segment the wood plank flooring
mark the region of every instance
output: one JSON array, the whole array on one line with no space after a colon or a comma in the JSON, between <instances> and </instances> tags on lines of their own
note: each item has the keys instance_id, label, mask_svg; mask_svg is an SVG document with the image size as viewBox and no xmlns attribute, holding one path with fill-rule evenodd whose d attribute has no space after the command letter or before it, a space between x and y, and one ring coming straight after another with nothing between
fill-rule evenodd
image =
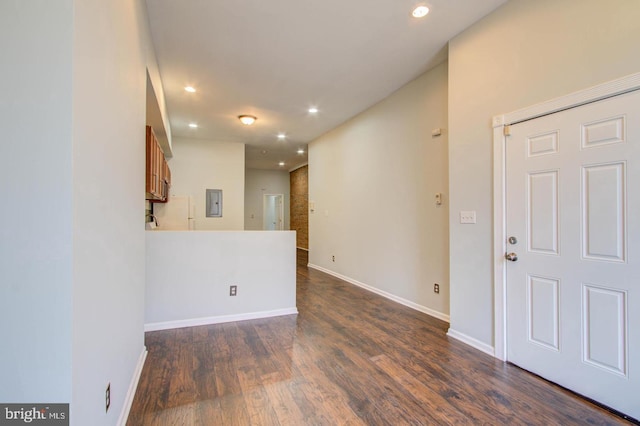
<instances>
[{"instance_id":1,"label":"wood plank flooring","mask_svg":"<svg viewBox=\"0 0 640 426\"><path fill-rule=\"evenodd\" d=\"M298 315L146 333L146 344L149 351L127 425L437 425L458 424L515 425L630 424L625 421L559 387L447 337L448 324L306 267L306 252L299 251L297 275L297 297Z\"/></svg>"}]
</instances>

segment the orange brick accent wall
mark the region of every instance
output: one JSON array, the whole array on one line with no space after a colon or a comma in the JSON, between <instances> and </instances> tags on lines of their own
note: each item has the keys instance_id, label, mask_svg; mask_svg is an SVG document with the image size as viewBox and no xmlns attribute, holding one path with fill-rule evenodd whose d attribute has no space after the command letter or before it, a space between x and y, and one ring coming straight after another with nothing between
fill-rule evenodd
<instances>
[{"instance_id":1,"label":"orange brick accent wall","mask_svg":"<svg viewBox=\"0 0 640 426\"><path fill-rule=\"evenodd\" d=\"M308 165L290 172L290 229L296 231L297 247L308 249L309 246L308 241Z\"/></svg>"}]
</instances>

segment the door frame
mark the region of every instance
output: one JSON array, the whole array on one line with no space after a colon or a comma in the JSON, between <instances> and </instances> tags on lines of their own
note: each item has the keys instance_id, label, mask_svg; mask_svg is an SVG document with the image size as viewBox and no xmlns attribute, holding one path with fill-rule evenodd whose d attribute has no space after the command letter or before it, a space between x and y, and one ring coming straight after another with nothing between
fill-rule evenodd
<instances>
[{"instance_id":1,"label":"door frame","mask_svg":"<svg viewBox=\"0 0 640 426\"><path fill-rule=\"evenodd\" d=\"M506 147L508 126L580 106L640 89L640 73L636 73L591 87L508 113L494 116L492 120L493 132L493 227L494 231L493 240L494 310L494 356L506 362L507 358L506 264L505 254L506 250L506 184L505 180L506 162Z\"/></svg>"},{"instance_id":2,"label":"door frame","mask_svg":"<svg viewBox=\"0 0 640 426\"><path fill-rule=\"evenodd\" d=\"M275 197L280 199L280 204L277 208L277 213L281 219L280 223L276 225L276 230L284 230L284 220L285 222L284 213L284 194L263 194L263 225L262 227L264 231L265 229L267 209L267 202L266 204L267 197Z\"/></svg>"}]
</instances>

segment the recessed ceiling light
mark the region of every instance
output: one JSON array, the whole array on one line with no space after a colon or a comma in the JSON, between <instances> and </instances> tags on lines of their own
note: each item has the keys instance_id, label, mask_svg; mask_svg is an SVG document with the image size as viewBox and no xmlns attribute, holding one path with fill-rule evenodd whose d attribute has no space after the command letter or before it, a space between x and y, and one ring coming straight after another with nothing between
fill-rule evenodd
<instances>
[{"instance_id":1,"label":"recessed ceiling light","mask_svg":"<svg viewBox=\"0 0 640 426\"><path fill-rule=\"evenodd\" d=\"M249 115L242 115L238 116L238 118L242 123L243 124L249 126L253 124L257 119L257 117Z\"/></svg>"},{"instance_id":2,"label":"recessed ceiling light","mask_svg":"<svg viewBox=\"0 0 640 426\"><path fill-rule=\"evenodd\" d=\"M279 161L279 166L281 166L281 167L285 165L285 162L281 161L280 163Z\"/></svg>"},{"instance_id":3,"label":"recessed ceiling light","mask_svg":"<svg viewBox=\"0 0 640 426\"><path fill-rule=\"evenodd\" d=\"M281 140L286 138L286 135L284 133L280 133L277 135L278 139L282 139Z\"/></svg>"},{"instance_id":4,"label":"recessed ceiling light","mask_svg":"<svg viewBox=\"0 0 640 426\"><path fill-rule=\"evenodd\" d=\"M419 6L415 8L412 13L412 16L417 18L421 18L425 16L429 13L429 8L425 6Z\"/></svg>"},{"instance_id":5,"label":"recessed ceiling light","mask_svg":"<svg viewBox=\"0 0 640 426\"><path fill-rule=\"evenodd\" d=\"M191 86L187 86L183 89L186 91L191 93L195 93L196 91L197 90L193 87Z\"/></svg>"},{"instance_id":6,"label":"recessed ceiling light","mask_svg":"<svg viewBox=\"0 0 640 426\"><path fill-rule=\"evenodd\" d=\"M318 112L318 108L314 107L312 107L308 109L308 112L314 114Z\"/></svg>"},{"instance_id":7,"label":"recessed ceiling light","mask_svg":"<svg viewBox=\"0 0 640 426\"><path fill-rule=\"evenodd\" d=\"M304 149L298 149L297 153L300 154L304 154L305 150L304 152Z\"/></svg>"},{"instance_id":8,"label":"recessed ceiling light","mask_svg":"<svg viewBox=\"0 0 640 426\"><path fill-rule=\"evenodd\" d=\"M198 128L198 124L194 123L189 123L189 127L192 128Z\"/></svg>"}]
</instances>

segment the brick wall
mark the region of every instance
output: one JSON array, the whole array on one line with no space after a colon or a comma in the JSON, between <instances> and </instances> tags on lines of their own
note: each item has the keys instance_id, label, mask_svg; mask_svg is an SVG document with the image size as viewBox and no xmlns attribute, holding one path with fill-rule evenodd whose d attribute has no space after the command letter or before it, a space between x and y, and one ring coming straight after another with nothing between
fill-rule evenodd
<instances>
[{"instance_id":1,"label":"brick wall","mask_svg":"<svg viewBox=\"0 0 640 426\"><path fill-rule=\"evenodd\" d=\"M308 165L290 172L290 229L296 231L297 247L308 249Z\"/></svg>"}]
</instances>

